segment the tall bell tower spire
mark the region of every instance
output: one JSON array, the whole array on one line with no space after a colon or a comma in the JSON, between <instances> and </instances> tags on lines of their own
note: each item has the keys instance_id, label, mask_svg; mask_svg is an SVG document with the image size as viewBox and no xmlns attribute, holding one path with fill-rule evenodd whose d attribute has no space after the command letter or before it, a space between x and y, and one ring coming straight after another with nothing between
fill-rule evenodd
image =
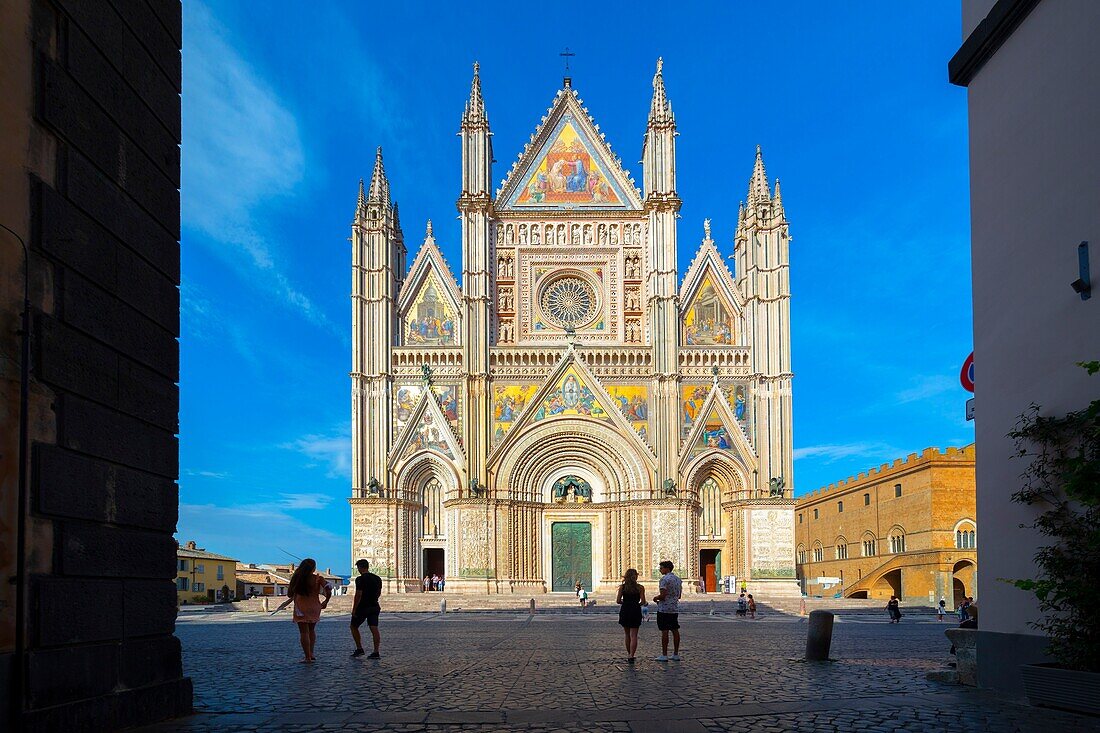
<instances>
[{"instance_id":1,"label":"tall bell tower spire","mask_svg":"<svg viewBox=\"0 0 1100 733\"><path fill-rule=\"evenodd\" d=\"M658 461L657 486L662 486L666 480L676 481L678 464L679 442L678 397L677 393L679 310L677 286L677 244L676 221L681 204L676 188L675 138L677 134L671 103L667 96L663 76L663 60L659 57L653 79L653 93L643 148L644 205L648 216L649 248L645 275L649 297L647 308L651 333L664 334L664 338L652 339L654 373L655 419L652 424L659 427L654 435Z\"/></svg>"},{"instance_id":2,"label":"tall bell tower spire","mask_svg":"<svg viewBox=\"0 0 1100 733\"><path fill-rule=\"evenodd\" d=\"M482 95L479 64L474 62L470 96L466 104L459 133L462 146L462 191L457 203L462 229L462 359L465 381L466 414L462 429L467 458L465 485L487 486L486 458L490 448L489 372L491 275L492 245L490 240L493 205L491 194L491 170L493 159L491 133Z\"/></svg>"}]
</instances>

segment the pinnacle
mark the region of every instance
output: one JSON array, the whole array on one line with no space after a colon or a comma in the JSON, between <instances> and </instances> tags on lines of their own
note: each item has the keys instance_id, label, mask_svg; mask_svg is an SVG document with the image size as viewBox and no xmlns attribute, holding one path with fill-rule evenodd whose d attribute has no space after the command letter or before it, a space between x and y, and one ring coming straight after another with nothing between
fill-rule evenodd
<instances>
[{"instance_id":1,"label":"pinnacle","mask_svg":"<svg viewBox=\"0 0 1100 733\"><path fill-rule=\"evenodd\" d=\"M756 203L766 203L770 201L771 197L770 189L763 160L761 146L757 145L756 150L756 154L753 172L749 182L748 197L749 207L751 208Z\"/></svg>"},{"instance_id":2,"label":"pinnacle","mask_svg":"<svg viewBox=\"0 0 1100 733\"><path fill-rule=\"evenodd\" d=\"M482 95L480 77L479 73L480 65L476 60L473 65L473 75L470 96L466 104L463 121L464 125L482 123L488 122Z\"/></svg>"},{"instance_id":3,"label":"pinnacle","mask_svg":"<svg viewBox=\"0 0 1100 733\"><path fill-rule=\"evenodd\" d=\"M365 207L366 203L366 198L364 186L364 179L360 177L359 183L358 194L357 209L362 211Z\"/></svg>"},{"instance_id":4,"label":"pinnacle","mask_svg":"<svg viewBox=\"0 0 1100 733\"><path fill-rule=\"evenodd\" d=\"M374 202L380 202L389 203L389 187L384 168L382 153L382 149L379 145L376 152L376 158L368 193L368 200Z\"/></svg>"},{"instance_id":5,"label":"pinnacle","mask_svg":"<svg viewBox=\"0 0 1100 733\"><path fill-rule=\"evenodd\" d=\"M667 97L663 77L663 57L658 57L656 68L652 83L654 89L649 116L649 123L669 122L673 120L671 104Z\"/></svg>"},{"instance_id":6,"label":"pinnacle","mask_svg":"<svg viewBox=\"0 0 1100 733\"><path fill-rule=\"evenodd\" d=\"M426 223L426 227L425 240L434 240L434 237L432 220L429 218ZM476 68L476 62L475 65Z\"/></svg>"}]
</instances>

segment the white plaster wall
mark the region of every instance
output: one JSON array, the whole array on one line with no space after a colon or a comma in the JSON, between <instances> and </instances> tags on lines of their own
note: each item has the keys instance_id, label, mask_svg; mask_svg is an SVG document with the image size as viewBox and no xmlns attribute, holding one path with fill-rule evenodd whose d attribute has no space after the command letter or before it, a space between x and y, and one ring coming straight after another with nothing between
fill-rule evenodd
<instances>
[{"instance_id":1,"label":"white plaster wall","mask_svg":"<svg viewBox=\"0 0 1100 733\"><path fill-rule=\"evenodd\" d=\"M982 630L1013 633L1035 633L1026 624L1037 615L1033 597L995 579L1030 577L1038 538L1016 526L1033 518L1031 511L1010 502L1022 466L1008 460L1014 446L1005 436L1031 401L1042 405L1045 414L1060 414L1083 406L1100 392L1100 377L1089 378L1074 362L1100 358L1100 290L1085 302L1068 285L1078 277L1077 244L1090 240L1094 288L1100 286L1100 123L1100 3L1095 0L1043 0L969 85L973 282L976 384L977 499ZM964 2L964 26L991 6L991 0Z\"/></svg>"}]
</instances>

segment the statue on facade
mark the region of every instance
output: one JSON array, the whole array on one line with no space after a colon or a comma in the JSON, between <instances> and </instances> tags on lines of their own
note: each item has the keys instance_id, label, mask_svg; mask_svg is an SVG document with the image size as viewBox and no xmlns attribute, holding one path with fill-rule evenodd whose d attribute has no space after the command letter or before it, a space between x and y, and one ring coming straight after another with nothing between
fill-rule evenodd
<instances>
[{"instance_id":1,"label":"statue on facade","mask_svg":"<svg viewBox=\"0 0 1100 733\"><path fill-rule=\"evenodd\" d=\"M784 495L785 484L783 476L777 476L779 477L774 477L769 480L769 496L775 498L782 498Z\"/></svg>"},{"instance_id":2,"label":"statue on facade","mask_svg":"<svg viewBox=\"0 0 1100 733\"><path fill-rule=\"evenodd\" d=\"M469 490L470 496L475 498L481 495L482 489L478 482L477 478L471 478L469 481Z\"/></svg>"},{"instance_id":3,"label":"statue on facade","mask_svg":"<svg viewBox=\"0 0 1100 733\"><path fill-rule=\"evenodd\" d=\"M367 490L368 496L379 498L382 498L382 489L380 483L376 477L372 476L368 481Z\"/></svg>"},{"instance_id":4,"label":"statue on facade","mask_svg":"<svg viewBox=\"0 0 1100 733\"><path fill-rule=\"evenodd\" d=\"M431 368L428 364L424 363L421 366L422 379L426 385L430 385L433 376Z\"/></svg>"},{"instance_id":5,"label":"statue on facade","mask_svg":"<svg viewBox=\"0 0 1100 733\"><path fill-rule=\"evenodd\" d=\"M666 497L672 497L676 496L676 486L675 481L671 478L666 478L663 483L663 489Z\"/></svg>"}]
</instances>

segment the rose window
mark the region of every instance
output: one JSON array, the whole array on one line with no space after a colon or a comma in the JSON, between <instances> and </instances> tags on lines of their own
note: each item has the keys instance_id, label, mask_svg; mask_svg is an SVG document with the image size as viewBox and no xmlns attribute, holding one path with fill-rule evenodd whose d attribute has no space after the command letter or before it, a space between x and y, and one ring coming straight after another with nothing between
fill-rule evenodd
<instances>
[{"instance_id":1,"label":"rose window","mask_svg":"<svg viewBox=\"0 0 1100 733\"><path fill-rule=\"evenodd\" d=\"M587 323L595 317L597 306L596 292L592 285L584 279L574 276L567 276L556 279L542 290L539 302L542 311L546 318L555 324L564 328L574 328Z\"/></svg>"}]
</instances>

